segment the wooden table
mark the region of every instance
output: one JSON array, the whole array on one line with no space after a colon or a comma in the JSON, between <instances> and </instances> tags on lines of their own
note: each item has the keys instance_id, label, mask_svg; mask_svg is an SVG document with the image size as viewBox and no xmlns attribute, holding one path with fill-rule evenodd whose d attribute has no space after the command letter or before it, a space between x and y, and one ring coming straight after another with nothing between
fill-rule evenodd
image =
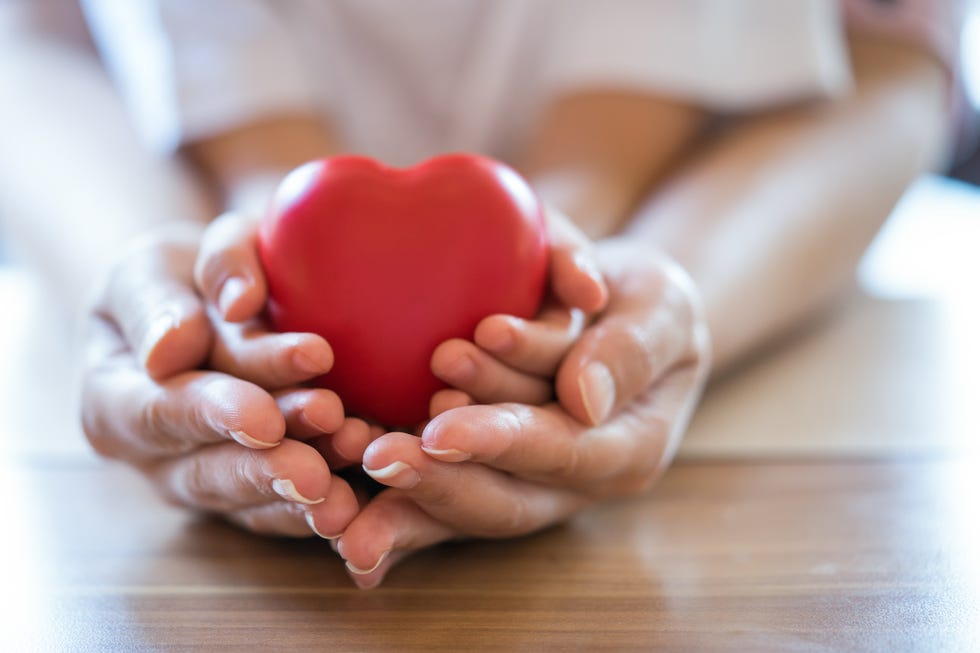
<instances>
[{"instance_id":1,"label":"wooden table","mask_svg":"<svg viewBox=\"0 0 980 653\"><path fill-rule=\"evenodd\" d=\"M218 649L367 651L444 650L882 650L977 651L980 580L976 466L949 460L823 462L679 463L649 498L595 508L563 527L515 541L454 544L425 552L396 569L379 590L354 590L325 542L263 539L159 505L139 480L119 468L95 462L26 463L3 475L28 508L7 540L6 617L17 635L33 637L43 650L93 650Z\"/></svg>"},{"instance_id":2,"label":"wooden table","mask_svg":"<svg viewBox=\"0 0 980 653\"><path fill-rule=\"evenodd\" d=\"M2 415L0 434L6 453L0 460L0 505L6 530L0 550L7 567L0 583L0 651L285 650L366 651L382 650L971 651L980 650L980 429L975 392L980 388L975 302L861 298L805 332L796 335L711 389L676 463L649 497L595 507L563 526L519 540L442 545L402 563L376 591L356 591L326 542L265 539L163 505L133 471L95 458L80 441L56 340L34 350L10 329L0 342ZM29 323L33 293L8 278L6 299L23 325Z\"/></svg>"}]
</instances>

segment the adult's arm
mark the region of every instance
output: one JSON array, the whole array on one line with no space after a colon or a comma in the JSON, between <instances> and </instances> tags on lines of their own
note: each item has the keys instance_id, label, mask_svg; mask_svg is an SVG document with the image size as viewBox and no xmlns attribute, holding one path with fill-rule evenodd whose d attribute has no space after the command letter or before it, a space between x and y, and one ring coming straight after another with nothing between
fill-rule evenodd
<instances>
[{"instance_id":1,"label":"adult's arm","mask_svg":"<svg viewBox=\"0 0 980 653\"><path fill-rule=\"evenodd\" d=\"M826 305L851 279L858 259L911 180L940 162L948 127L949 74L931 54L909 45L855 35L850 41L854 75L854 91L841 98L775 110L736 122L711 139L700 133L704 115L696 108L641 95L583 94L555 105L533 141L524 167L543 193L575 219L585 231L600 239L621 234L661 249L681 263L695 281L706 305L716 371L724 368L738 358ZM598 131L585 127L599 123Z\"/></svg>"}]
</instances>

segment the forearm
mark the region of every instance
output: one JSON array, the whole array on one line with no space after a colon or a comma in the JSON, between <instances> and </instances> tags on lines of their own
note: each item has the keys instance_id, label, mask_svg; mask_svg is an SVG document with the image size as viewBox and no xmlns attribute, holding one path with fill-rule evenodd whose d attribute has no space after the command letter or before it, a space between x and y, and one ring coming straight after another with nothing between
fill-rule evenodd
<instances>
[{"instance_id":1,"label":"forearm","mask_svg":"<svg viewBox=\"0 0 980 653\"><path fill-rule=\"evenodd\" d=\"M186 146L181 153L209 183L213 191L215 202L224 210L237 209L259 214L264 211L275 187L289 171L307 161L336 154L340 148L331 126L317 117L301 113L271 117Z\"/></svg>"},{"instance_id":2,"label":"forearm","mask_svg":"<svg viewBox=\"0 0 980 653\"><path fill-rule=\"evenodd\" d=\"M754 120L735 129L705 151L639 212L628 233L648 239L678 259L694 278L705 300L713 341L715 367L719 371L751 349L818 310L851 281L858 260L910 181L937 161L942 146L947 108L945 72L931 58L896 46L856 42L853 52L857 88L850 98L821 106L797 108Z\"/></svg>"},{"instance_id":3,"label":"forearm","mask_svg":"<svg viewBox=\"0 0 980 653\"><path fill-rule=\"evenodd\" d=\"M591 238L600 238L619 232L644 195L672 169L697 138L705 117L703 111L691 105L652 95L582 90L579 94L557 99L544 114L517 166L544 200L566 214Z\"/></svg>"}]
</instances>

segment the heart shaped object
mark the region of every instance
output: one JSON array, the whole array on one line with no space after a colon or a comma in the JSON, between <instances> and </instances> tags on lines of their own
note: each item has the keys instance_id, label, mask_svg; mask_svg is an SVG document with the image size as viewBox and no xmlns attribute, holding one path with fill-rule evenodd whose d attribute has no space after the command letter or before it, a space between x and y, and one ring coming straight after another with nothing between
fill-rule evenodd
<instances>
[{"instance_id":1,"label":"heart shaped object","mask_svg":"<svg viewBox=\"0 0 980 653\"><path fill-rule=\"evenodd\" d=\"M548 252L543 208L532 190L516 172L495 160L464 154L439 156L408 169L392 169L366 157L342 156L309 162L285 177L259 230L259 252L269 285L268 315L275 330L319 333L331 344L336 359L332 371L316 380L317 384L337 391L348 412L388 426L414 426L428 417L429 398L444 385L430 371L430 357L439 343L455 337L471 339L478 321L496 312L531 318L539 308L546 282Z\"/></svg>"}]
</instances>

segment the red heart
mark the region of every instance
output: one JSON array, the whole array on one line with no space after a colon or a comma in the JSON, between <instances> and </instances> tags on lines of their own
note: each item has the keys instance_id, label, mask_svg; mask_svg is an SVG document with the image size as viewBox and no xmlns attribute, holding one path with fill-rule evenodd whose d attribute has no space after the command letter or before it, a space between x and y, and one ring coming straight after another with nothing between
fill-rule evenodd
<instances>
[{"instance_id":1,"label":"red heart","mask_svg":"<svg viewBox=\"0 0 980 653\"><path fill-rule=\"evenodd\" d=\"M259 232L259 251L269 284L268 314L275 330L319 333L333 346L335 367L316 382L339 393L348 412L391 426L415 425L428 417L428 403L433 393L444 386L430 371L430 358L438 343L456 337L471 339L478 321L496 312L531 318L539 307L546 281L547 247L543 209L532 191L517 173L496 161L471 155L455 154L438 157L407 169L392 169L365 157L344 156L310 162L292 172L282 183Z\"/></svg>"}]
</instances>

